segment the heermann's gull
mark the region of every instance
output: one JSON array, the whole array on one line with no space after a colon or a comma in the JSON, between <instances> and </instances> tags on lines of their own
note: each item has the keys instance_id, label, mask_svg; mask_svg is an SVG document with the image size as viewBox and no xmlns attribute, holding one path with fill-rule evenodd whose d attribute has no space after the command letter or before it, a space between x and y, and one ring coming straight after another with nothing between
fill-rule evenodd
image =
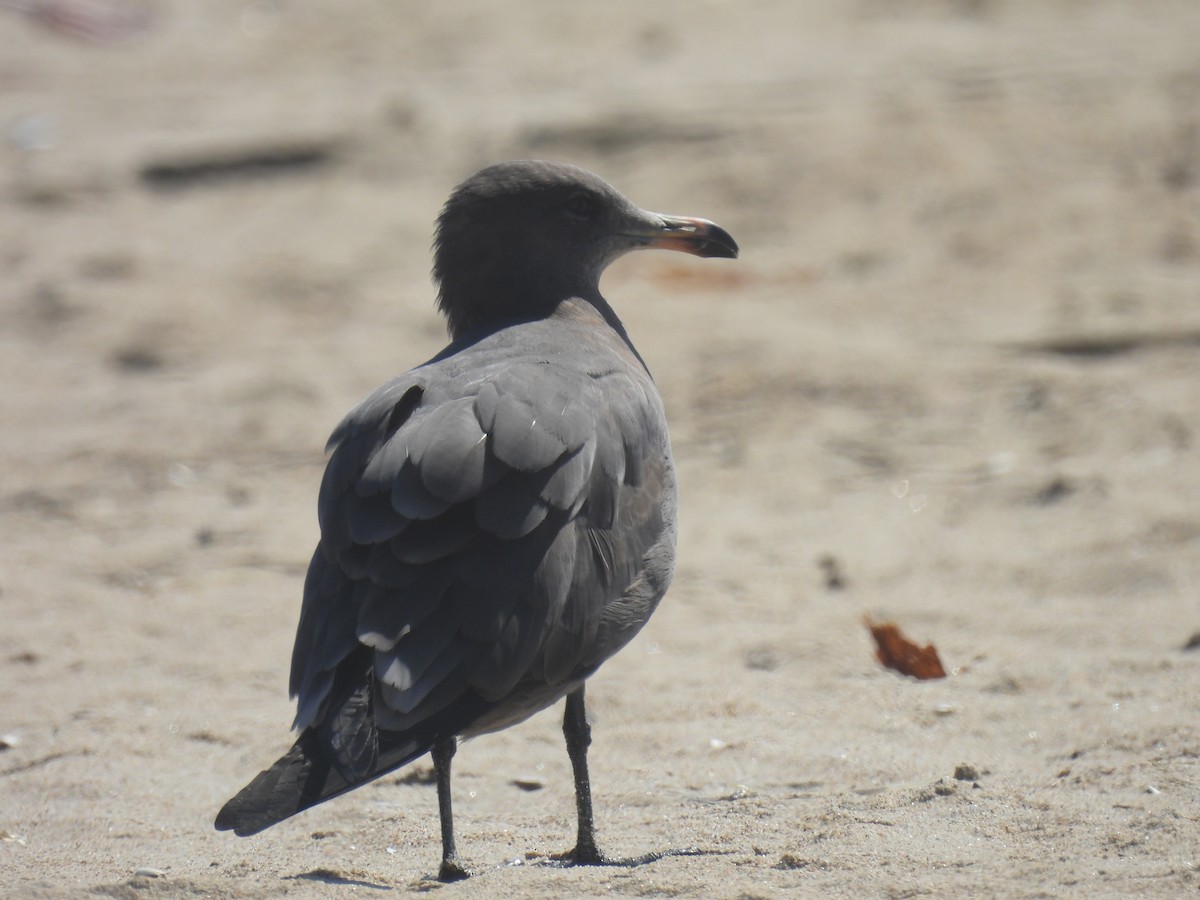
<instances>
[{"instance_id":1,"label":"heermann's gull","mask_svg":"<svg viewBox=\"0 0 1200 900\"><path fill-rule=\"evenodd\" d=\"M676 486L664 412L654 382L597 284L606 265L630 250L655 246L710 257L737 257L731 235L709 221L644 212L590 172L562 164L522 161L485 168L455 189L437 221L434 275L453 342L435 358L376 390L335 429L318 503L321 538L308 570L289 686L299 705L294 727L301 733L291 750L225 805L215 827L247 836L433 751L444 849L439 877L447 881L467 875L454 846L449 770L458 739L508 727L566 696L563 730L574 773L578 819L577 843L566 859L581 864L606 862L595 843L586 751L591 738L584 707L584 681L640 631L673 578L676 531Z\"/></svg>"}]
</instances>

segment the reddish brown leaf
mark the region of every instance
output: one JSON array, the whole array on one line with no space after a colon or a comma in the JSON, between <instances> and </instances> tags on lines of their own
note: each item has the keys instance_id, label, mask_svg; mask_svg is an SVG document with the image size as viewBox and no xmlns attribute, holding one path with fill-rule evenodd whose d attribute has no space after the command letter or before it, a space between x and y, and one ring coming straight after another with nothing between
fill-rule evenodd
<instances>
[{"instance_id":1,"label":"reddish brown leaf","mask_svg":"<svg viewBox=\"0 0 1200 900\"><path fill-rule=\"evenodd\" d=\"M894 623L876 623L868 616L864 616L864 623L869 629L876 644L876 657L883 666L920 680L943 678L947 674L933 645L919 646L906 637Z\"/></svg>"}]
</instances>

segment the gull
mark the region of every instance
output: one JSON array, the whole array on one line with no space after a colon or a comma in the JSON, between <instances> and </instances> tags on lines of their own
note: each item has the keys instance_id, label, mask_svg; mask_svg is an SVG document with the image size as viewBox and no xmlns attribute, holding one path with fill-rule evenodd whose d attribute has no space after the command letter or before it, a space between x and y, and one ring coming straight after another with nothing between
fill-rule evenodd
<instances>
[{"instance_id":1,"label":"gull","mask_svg":"<svg viewBox=\"0 0 1200 900\"><path fill-rule=\"evenodd\" d=\"M299 735L291 749L224 805L215 827L248 836L431 753L435 770L442 839L441 881L469 874L456 849L451 800L451 763L459 740L509 727L566 697L563 730L574 779L578 826L575 846L563 859L574 864L610 863L597 847L586 755L591 738L585 707L585 681L642 629L669 587L675 567L677 488L664 407L648 369L598 284L609 263L636 248L672 249L703 257L736 258L739 248L728 232L709 221L641 210L596 175L571 165L517 160L484 168L454 189L437 222L433 273L452 342L439 355L373 391L333 432L318 501L320 539L308 569L289 678Z\"/></svg>"}]
</instances>

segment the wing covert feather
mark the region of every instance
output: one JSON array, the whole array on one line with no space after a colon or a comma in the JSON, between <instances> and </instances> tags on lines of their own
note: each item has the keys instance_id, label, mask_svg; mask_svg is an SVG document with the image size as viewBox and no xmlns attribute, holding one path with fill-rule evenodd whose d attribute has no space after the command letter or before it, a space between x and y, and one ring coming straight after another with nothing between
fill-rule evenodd
<instances>
[{"instance_id":1,"label":"wing covert feather","mask_svg":"<svg viewBox=\"0 0 1200 900\"><path fill-rule=\"evenodd\" d=\"M293 661L292 692L299 697L299 726L318 720L339 666L365 644L373 650L374 717L381 728L403 731L470 695L495 705L517 695L531 698L525 711L492 714L497 721L523 718L595 667L612 650L595 647L606 611L633 583L653 545L664 538L664 520L652 471L669 459L661 407L645 376L620 367L588 374L568 364L516 362L478 369L450 354L376 391L338 426L319 501L322 540L310 569Z\"/></svg>"}]
</instances>

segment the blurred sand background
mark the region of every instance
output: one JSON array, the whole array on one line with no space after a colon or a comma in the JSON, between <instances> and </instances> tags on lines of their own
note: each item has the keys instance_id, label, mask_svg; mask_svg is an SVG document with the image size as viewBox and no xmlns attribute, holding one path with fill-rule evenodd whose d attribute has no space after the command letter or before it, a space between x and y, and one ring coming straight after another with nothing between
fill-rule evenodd
<instances>
[{"instance_id":1,"label":"blurred sand background","mask_svg":"<svg viewBox=\"0 0 1200 900\"><path fill-rule=\"evenodd\" d=\"M370 3L4 1L0 16L0 894L10 897L327 897L435 890L444 896L1182 896L1200 888L1200 650L1186 648L1200 626L1200 6L1193 0L858 0L847 2ZM455 784L460 849L480 875L458 886L437 886L437 807L424 762L247 840L211 830L218 806L290 743L286 675L304 568L316 538L315 501L328 431L372 387L434 354L445 342L428 275L432 223L451 186L487 162L532 155L591 167L645 208L717 220L743 247L737 263L640 253L613 266L603 286L659 381L671 421L682 485L681 563L674 588L642 636L591 681L592 770L601 845L618 856L693 846L705 852L634 868L558 870L538 863L573 840L572 792L557 709L459 750ZM937 646L951 677L918 683L879 667L861 617L868 613Z\"/></svg>"}]
</instances>

